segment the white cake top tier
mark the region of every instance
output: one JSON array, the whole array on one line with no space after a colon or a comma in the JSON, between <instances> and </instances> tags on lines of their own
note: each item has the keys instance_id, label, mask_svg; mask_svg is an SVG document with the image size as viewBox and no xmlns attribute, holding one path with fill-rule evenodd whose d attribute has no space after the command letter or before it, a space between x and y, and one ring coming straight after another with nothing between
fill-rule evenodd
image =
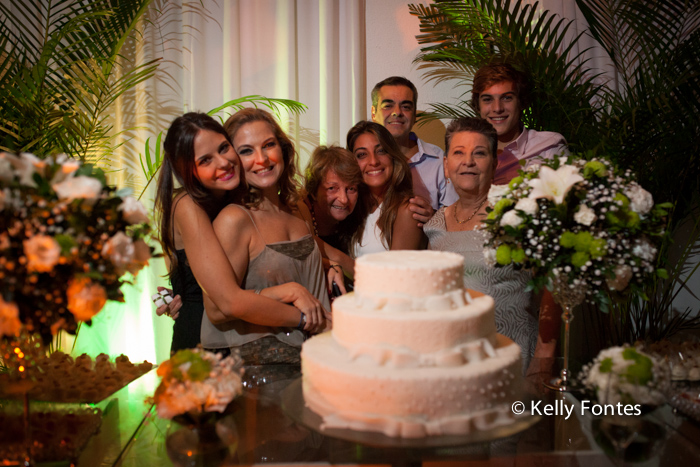
<instances>
[{"instance_id":1,"label":"white cake top tier","mask_svg":"<svg viewBox=\"0 0 700 467\"><path fill-rule=\"evenodd\" d=\"M454 253L425 250L420 251L410 250L398 250L364 255L356 260L355 269L355 294L360 298L395 296L413 297L417 298L446 295L463 289L463 256Z\"/></svg>"}]
</instances>

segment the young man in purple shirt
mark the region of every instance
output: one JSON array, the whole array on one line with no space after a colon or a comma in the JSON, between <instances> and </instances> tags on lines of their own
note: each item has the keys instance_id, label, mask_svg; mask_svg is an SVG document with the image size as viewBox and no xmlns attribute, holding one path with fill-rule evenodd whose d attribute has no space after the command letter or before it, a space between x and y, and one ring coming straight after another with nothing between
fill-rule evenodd
<instances>
[{"instance_id":1,"label":"young man in purple shirt","mask_svg":"<svg viewBox=\"0 0 700 467\"><path fill-rule=\"evenodd\" d=\"M525 160L525 168L556 156L569 154L564 137L558 133L545 131L537 131L526 128L521 122L522 109L528 105L529 98L527 82L524 75L507 64L494 64L481 67L476 73L473 80L472 105L480 114L480 116L490 122L498 133L498 163L493 183L497 185L507 184L515 176L521 167L520 161Z\"/></svg>"}]
</instances>

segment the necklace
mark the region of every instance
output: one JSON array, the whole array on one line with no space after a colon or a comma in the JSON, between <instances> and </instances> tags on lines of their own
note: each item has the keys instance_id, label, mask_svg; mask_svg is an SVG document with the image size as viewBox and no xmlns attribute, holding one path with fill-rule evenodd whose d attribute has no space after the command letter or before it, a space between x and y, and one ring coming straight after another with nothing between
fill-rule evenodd
<instances>
[{"instance_id":1,"label":"necklace","mask_svg":"<svg viewBox=\"0 0 700 467\"><path fill-rule=\"evenodd\" d=\"M315 237L319 237L318 232L317 222L314 210L313 201L312 199L309 199L310 212L312 217L312 221L314 230Z\"/></svg>"},{"instance_id":2,"label":"necklace","mask_svg":"<svg viewBox=\"0 0 700 467\"><path fill-rule=\"evenodd\" d=\"M465 220L460 221L457 216L457 207L455 203L454 208L454 217L455 221L459 224L462 224L470 221L477 213L485 203L487 199L486 197L478 206L469 217Z\"/></svg>"}]
</instances>

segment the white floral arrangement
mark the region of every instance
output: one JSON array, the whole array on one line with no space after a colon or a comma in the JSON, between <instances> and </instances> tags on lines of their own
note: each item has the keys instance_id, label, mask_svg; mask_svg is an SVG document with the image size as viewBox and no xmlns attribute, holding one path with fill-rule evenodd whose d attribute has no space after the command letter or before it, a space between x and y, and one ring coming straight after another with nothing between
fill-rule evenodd
<instances>
[{"instance_id":1,"label":"white floral arrangement","mask_svg":"<svg viewBox=\"0 0 700 467\"><path fill-rule=\"evenodd\" d=\"M595 392L598 400L602 404L639 404L649 406L657 406L663 404L666 400L665 395L670 387L670 368L661 361L629 345L619 347L611 347L600 352L593 362L582 369L581 379L586 388Z\"/></svg>"},{"instance_id":2,"label":"white floral arrangement","mask_svg":"<svg viewBox=\"0 0 700 467\"><path fill-rule=\"evenodd\" d=\"M134 275L147 264L153 252L146 242L150 233L149 219L145 207L130 195L130 190L120 190L108 185L102 170L62 155L41 159L29 153L16 154L0 153L0 335L18 335L22 329L40 334L45 343L61 328L74 334L79 321L88 321L103 308L107 300L124 301L120 287L130 279L126 272Z\"/></svg>"},{"instance_id":3,"label":"white floral arrangement","mask_svg":"<svg viewBox=\"0 0 700 467\"><path fill-rule=\"evenodd\" d=\"M655 267L658 245L665 232L665 217L672 203L654 204L652 195L636 183L630 170L620 174L610 161L599 158L588 160L571 156L555 158L521 172L507 185L493 185L488 197L491 207L487 209L486 230L489 234L484 253L487 263L499 267L512 266L533 271L531 286L537 291L546 286L550 288L555 280L565 283L572 289L585 290L587 300L599 304L605 309L609 299L605 289L621 292L640 289L646 276L655 272L662 277L667 277L666 271Z\"/></svg>"},{"instance_id":4,"label":"white floral arrangement","mask_svg":"<svg viewBox=\"0 0 700 467\"><path fill-rule=\"evenodd\" d=\"M210 412L223 412L231 401L242 392L242 360L236 353L226 357L197 348L180 350L169 360L160 365L156 373L163 378L152 399L156 406L158 417L169 419L182 415L187 415L196 420L200 415Z\"/></svg>"}]
</instances>

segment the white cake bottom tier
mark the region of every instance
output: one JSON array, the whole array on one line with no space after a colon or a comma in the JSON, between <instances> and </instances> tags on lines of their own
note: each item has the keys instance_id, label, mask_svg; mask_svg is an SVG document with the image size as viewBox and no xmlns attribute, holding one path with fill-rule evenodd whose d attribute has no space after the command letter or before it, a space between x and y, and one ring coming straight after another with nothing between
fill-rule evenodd
<instances>
[{"instance_id":1,"label":"white cake bottom tier","mask_svg":"<svg viewBox=\"0 0 700 467\"><path fill-rule=\"evenodd\" d=\"M512 423L511 403L522 396L520 348L505 336L497 335L494 357L479 362L456 367L440 367L396 369L377 366L370 358L350 360L348 352L333 340L331 333L325 333L306 341L302 348L303 393L307 406L323 417L324 427L383 432L386 436L414 438L435 435L459 435Z\"/></svg>"},{"instance_id":2,"label":"white cake bottom tier","mask_svg":"<svg viewBox=\"0 0 700 467\"><path fill-rule=\"evenodd\" d=\"M493 344L496 331L494 313L494 303L491 297L483 295L473 299L469 304L453 309L446 310L402 311L373 310L363 307L349 294L337 298L333 304L333 336L340 345L360 354L364 349L392 347L422 354L450 351L457 346L485 338Z\"/></svg>"}]
</instances>

